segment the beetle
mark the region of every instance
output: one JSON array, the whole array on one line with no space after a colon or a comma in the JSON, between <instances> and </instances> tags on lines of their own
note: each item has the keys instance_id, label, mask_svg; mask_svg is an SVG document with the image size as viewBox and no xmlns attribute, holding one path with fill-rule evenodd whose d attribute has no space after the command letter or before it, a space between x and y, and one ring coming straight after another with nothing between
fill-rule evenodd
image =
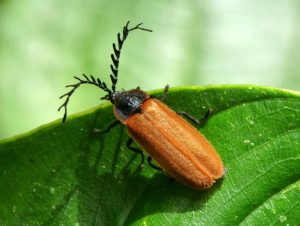
<instances>
[{"instance_id":1,"label":"beetle","mask_svg":"<svg viewBox=\"0 0 300 226\"><path fill-rule=\"evenodd\" d=\"M209 117L210 110L202 119L198 120L185 112L176 112L172 110L164 103L169 87L167 85L161 98L157 98L148 94L138 87L127 91L116 91L116 87L118 79L118 71L122 47L130 32L137 30L152 32L152 30L141 27L141 23L132 28L128 28L129 20L123 28L122 37L119 32L117 38L117 44L113 42L113 54L110 55L112 60L110 77L112 84L111 89L103 82L98 78L91 76L89 77L83 74L84 78L74 77L78 82L75 84L65 86L73 88L70 91L60 97L61 98L66 97L65 102L60 106L58 110L64 109L63 123L66 121L67 113L67 105L71 96L78 87L84 84L88 84L96 86L107 93L101 99L110 101L113 105L113 111L117 120L115 121L103 131L96 130L97 132L104 133L121 123L127 127L129 136L126 146L131 150L137 153L141 156L141 165L144 165L144 151L148 154L147 162L153 168L157 170L162 170L176 180L193 188L198 189L204 189L212 186L217 179L223 177L224 167L221 159L215 149L201 133L180 116L184 116L195 123L203 125ZM143 151L132 146L134 140L145 150ZM159 165L152 164L152 157Z\"/></svg>"}]
</instances>

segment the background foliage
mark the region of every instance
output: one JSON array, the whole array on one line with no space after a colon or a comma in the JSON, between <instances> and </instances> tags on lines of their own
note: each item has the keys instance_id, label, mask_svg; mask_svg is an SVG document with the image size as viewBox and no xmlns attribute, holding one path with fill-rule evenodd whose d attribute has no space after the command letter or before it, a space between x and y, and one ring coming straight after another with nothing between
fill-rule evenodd
<instances>
[{"instance_id":1,"label":"background foliage","mask_svg":"<svg viewBox=\"0 0 300 226\"><path fill-rule=\"evenodd\" d=\"M1 111L0 116L0 138L20 133L62 116L55 111L60 104L58 96L65 92L64 85L73 82L72 76L83 73L92 74L108 80L111 46L121 28L129 18L133 23L144 22L145 26L154 30L153 34L138 32L131 37L124 50L121 61L121 73L119 87L127 89L138 85L147 90L160 88L168 83L172 86L235 83L250 83L299 90L300 80L299 71L300 49L300 5L298 0L260 1L247 0L243 1L225 1L221 0L205 1L134 1L107 1L103 0L71 1L50 0L46 1L30 0L25 1L19 0L12 1L2 0L0 4L0 67L1 71L0 90ZM99 104L99 91L84 87L75 97L70 107L70 112L77 112Z\"/></svg>"}]
</instances>

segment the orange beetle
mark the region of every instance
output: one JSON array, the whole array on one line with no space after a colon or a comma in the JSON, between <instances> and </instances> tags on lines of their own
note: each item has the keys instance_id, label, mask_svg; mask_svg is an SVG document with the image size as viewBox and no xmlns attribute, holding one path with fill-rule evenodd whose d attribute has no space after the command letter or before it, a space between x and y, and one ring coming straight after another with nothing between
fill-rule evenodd
<instances>
[{"instance_id":1,"label":"orange beetle","mask_svg":"<svg viewBox=\"0 0 300 226\"><path fill-rule=\"evenodd\" d=\"M208 117L209 111L203 119L197 120L185 112L175 112L163 103L168 90L168 86L165 87L165 91L161 99L150 96L145 92L138 88L127 91L116 91L116 86L118 79L118 69L121 50L125 40L130 32L138 29L151 32L151 30L140 27L141 23L130 29L128 27L129 21L123 28L123 38L118 32L118 47L114 42L113 46L114 54L111 54L112 62L111 69L112 73L110 77L113 85L110 90L106 84L99 79L95 79L93 76L87 77L85 74L83 79L75 77L79 82L65 87L73 87L69 92L59 98L67 97L65 101L58 110L65 108L63 120L65 122L67 114L67 106L70 97L79 86L83 84L90 84L96 86L107 93L102 99L109 100L114 106L114 114L117 120L101 133L107 132L112 128L120 123L126 125L130 137L126 144L129 149L141 155L141 164L144 164L144 152L131 146L133 141L138 142L141 146L149 155L147 161L150 166L158 170L163 170L178 181L193 188L200 189L204 189L212 186L215 181L223 176L224 169L221 159L210 143L205 138L202 134L178 115L183 115L198 124L203 124ZM152 158L160 165L157 166L151 162Z\"/></svg>"}]
</instances>

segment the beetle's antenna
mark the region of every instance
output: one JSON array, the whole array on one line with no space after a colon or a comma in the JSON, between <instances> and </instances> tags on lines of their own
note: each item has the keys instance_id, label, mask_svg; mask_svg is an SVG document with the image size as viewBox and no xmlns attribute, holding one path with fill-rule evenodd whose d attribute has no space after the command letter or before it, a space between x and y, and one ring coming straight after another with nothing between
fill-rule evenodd
<instances>
[{"instance_id":1,"label":"beetle's antenna","mask_svg":"<svg viewBox=\"0 0 300 226\"><path fill-rule=\"evenodd\" d=\"M111 54L112 63L110 66L112 74L110 74L110 76L112 83L112 92L115 93L116 86L118 79L118 71L120 58L120 54L122 49L122 47L130 32L136 30L141 30L149 32L152 32L152 30L140 27L143 24L141 23L132 28L128 28L129 22L130 22L129 20L123 28L122 38L119 32L117 35L118 42L118 46L117 47L115 43L113 43L113 54Z\"/></svg>"},{"instance_id":2,"label":"beetle's antenna","mask_svg":"<svg viewBox=\"0 0 300 226\"><path fill-rule=\"evenodd\" d=\"M101 99L106 99L111 101L112 103L112 91L107 87L106 83L102 82L99 78L95 79L91 74L90 78L84 74L83 75L84 79L74 76L75 79L79 81L78 82L74 84L68 85L65 87L72 87L72 89L70 91L59 97L61 99L65 97L66 97L65 101L58 109L59 112L62 108L64 108L64 112L63 121L64 123L66 121L67 113L67 106L70 98L76 89L80 87L80 85L85 84L89 84L94 85L103 90L108 93L107 94L104 98Z\"/></svg>"},{"instance_id":3,"label":"beetle's antenna","mask_svg":"<svg viewBox=\"0 0 300 226\"><path fill-rule=\"evenodd\" d=\"M75 90L83 84L89 84L94 85L101 89L102 90L103 90L108 93L103 97L100 99L105 99L111 101L109 102L114 103L114 95L116 86L118 79L118 68L120 59L120 55L122 47L130 32L136 30L141 30L145 31L152 32L152 30L140 27L143 24L141 23L132 28L128 28L129 22L129 20L123 28L123 36L122 38L119 32L117 36L118 40L118 48L114 42L113 45L114 54L111 54L111 58L113 63L114 64L110 65L112 73L110 76L112 83L112 90L110 90L107 86L105 82L102 82L99 78L95 79L92 75L89 77L84 74L83 75L84 79L79 78L75 76L74 77L78 82L74 84L68 85L65 87L72 87L72 89L68 92L61 96L60 99L66 97L65 102L59 107L58 111L60 111L63 107L64 109L63 123L64 122L66 121L67 113L67 106L69 102L70 97L71 97Z\"/></svg>"}]
</instances>

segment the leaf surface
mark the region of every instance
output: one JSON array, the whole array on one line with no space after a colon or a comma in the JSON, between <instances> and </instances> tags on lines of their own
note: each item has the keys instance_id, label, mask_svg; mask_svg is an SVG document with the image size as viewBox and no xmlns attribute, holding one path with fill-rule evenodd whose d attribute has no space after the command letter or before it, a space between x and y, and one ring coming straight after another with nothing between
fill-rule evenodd
<instances>
[{"instance_id":1,"label":"leaf surface","mask_svg":"<svg viewBox=\"0 0 300 226\"><path fill-rule=\"evenodd\" d=\"M226 176L209 189L204 191L196 191L169 179L163 173L157 172L146 164L142 170L139 166L140 158L127 149L125 144L128 137L125 126L120 125L103 136L95 136L90 132L95 128L104 129L114 120L111 105L107 104L76 115L70 116L65 124L58 120L27 133L0 142L0 225L184 225L273 225L285 224L294 225L300 223L300 93L264 87L235 86L184 87L171 89L166 102L174 111L185 111L199 118L204 115L209 107L214 110L205 127L199 129L215 147L222 159L227 171ZM160 91L152 93L158 95Z\"/></svg>"}]
</instances>

